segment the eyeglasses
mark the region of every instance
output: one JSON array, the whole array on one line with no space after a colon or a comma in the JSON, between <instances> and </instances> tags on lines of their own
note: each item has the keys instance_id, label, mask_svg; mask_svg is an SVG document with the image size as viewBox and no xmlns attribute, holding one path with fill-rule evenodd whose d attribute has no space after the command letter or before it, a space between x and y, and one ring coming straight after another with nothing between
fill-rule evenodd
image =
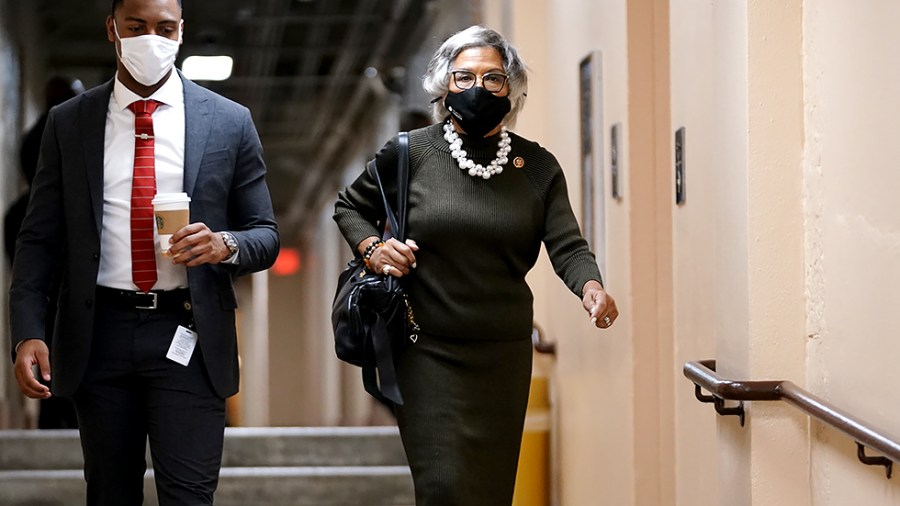
<instances>
[{"instance_id":1,"label":"eyeglasses","mask_svg":"<svg viewBox=\"0 0 900 506\"><path fill-rule=\"evenodd\" d=\"M485 73L481 78L481 83L485 90L492 93L496 93L502 90L510 76L500 73ZM475 86L478 80L476 74L472 72L464 70L456 70L451 72L456 86L460 89L467 90Z\"/></svg>"}]
</instances>

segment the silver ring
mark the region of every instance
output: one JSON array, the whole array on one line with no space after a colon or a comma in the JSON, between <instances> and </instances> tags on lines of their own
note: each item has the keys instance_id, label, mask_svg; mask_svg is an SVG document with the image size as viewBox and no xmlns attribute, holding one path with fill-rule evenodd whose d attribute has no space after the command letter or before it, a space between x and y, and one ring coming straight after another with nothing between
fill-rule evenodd
<instances>
[{"instance_id":1,"label":"silver ring","mask_svg":"<svg viewBox=\"0 0 900 506\"><path fill-rule=\"evenodd\" d=\"M611 326L612 322L609 316L604 316L603 320L607 327Z\"/></svg>"},{"instance_id":2,"label":"silver ring","mask_svg":"<svg viewBox=\"0 0 900 506\"><path fill-rule=\"evenodd\" d=\"M385 265L382 269L382 273L386 276L388 276L392 267L391 265Z\"/></svg>"}]
</instances>

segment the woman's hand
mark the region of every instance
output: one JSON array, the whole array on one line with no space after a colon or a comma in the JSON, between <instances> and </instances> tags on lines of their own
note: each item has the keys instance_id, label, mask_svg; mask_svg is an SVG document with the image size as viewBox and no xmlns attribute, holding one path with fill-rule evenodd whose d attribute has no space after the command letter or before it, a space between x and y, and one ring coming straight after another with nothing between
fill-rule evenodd
<instances>
[{"instance_id":1,"label":"woman's hand","mask_svg":"<svg viewBox=\"0 0 900 506\"><path fill-rule=\"evenodd\" d=\"M589 313L592 322L596 327L605 329L610 327L615 321L619 314L614 300L603 288L596 280L586 282L582 290L583 296L582 300L584 309Z\"/></svg>"},{"instance_id":2,"label":"woman's hand","mask_svg":"<svg viewBox=\"0 0 900 506\"><path fill-rule=\"evenodd\" d=\"M416 259L414 253L418 248L416 242L408 238L404 244L392 237L382 246L376 249L369 258L369 265L373 271L385 275L390 275L398 278L408 274L416 267Z\"/></svg>"}]
</instances>

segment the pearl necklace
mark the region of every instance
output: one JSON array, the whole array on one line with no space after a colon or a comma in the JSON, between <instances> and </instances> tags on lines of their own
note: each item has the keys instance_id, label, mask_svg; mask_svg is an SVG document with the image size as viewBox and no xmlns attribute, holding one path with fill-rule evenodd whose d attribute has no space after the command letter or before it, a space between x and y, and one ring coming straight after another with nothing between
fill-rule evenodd
<instances>
[{"instance_id":1,"label":"pearl necklace","mask_svg":"<svg viewBox=\"0 0 900 506\"><path fill-rule=\"evenodd\" d=\"M511 150L510 146L511 142L506 126L501 127L500 138L498 145L497 157L489 163L487 167L481 165L476 163L467 157L467 152L462 149L462 140L449 121L443 125L444 133L444 138L448 141L451 152L451 156L456 160L461 170L467 171L470 176L477 177L481 177L487 181L492 175L499 174L503 171L503 166L508 163L508 155Z\"/></svg>"}]
</instances>

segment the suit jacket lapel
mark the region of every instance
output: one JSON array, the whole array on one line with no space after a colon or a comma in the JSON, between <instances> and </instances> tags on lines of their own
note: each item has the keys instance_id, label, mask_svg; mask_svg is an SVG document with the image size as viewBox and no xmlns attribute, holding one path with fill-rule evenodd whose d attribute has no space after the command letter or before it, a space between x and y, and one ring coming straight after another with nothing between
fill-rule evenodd
<instances>
[{"instance_id":1,"label":"suit jacket lapel","mask_svg":"<svg viewBox=\"0 0 900 506\"><path fill-rule=\"evenodd\" d=\"M202 88L189 80L182 77L185 101L185 143L184 166L184 191L191 197L196 182L202 157L206 147L211 128L212 115L210 114L208 97Z\"/></svg>"},{"instance_id":2,"label":"suit jacket lapel","mask_svg":"<svg viewBox=\"0 0 900 506\"><path fill-rule=\"evenodd\" d=\"M113 89L113 81L111 80L98 88L85 93L82 105L82 113L79 118L80 126L78 130L81 134L84 148L85 165L91 202L98 234L101 229L103 209L103 185L104 173L103 169L105 145L105 130L110 97Z\"/></svg>"}]
</instances>

